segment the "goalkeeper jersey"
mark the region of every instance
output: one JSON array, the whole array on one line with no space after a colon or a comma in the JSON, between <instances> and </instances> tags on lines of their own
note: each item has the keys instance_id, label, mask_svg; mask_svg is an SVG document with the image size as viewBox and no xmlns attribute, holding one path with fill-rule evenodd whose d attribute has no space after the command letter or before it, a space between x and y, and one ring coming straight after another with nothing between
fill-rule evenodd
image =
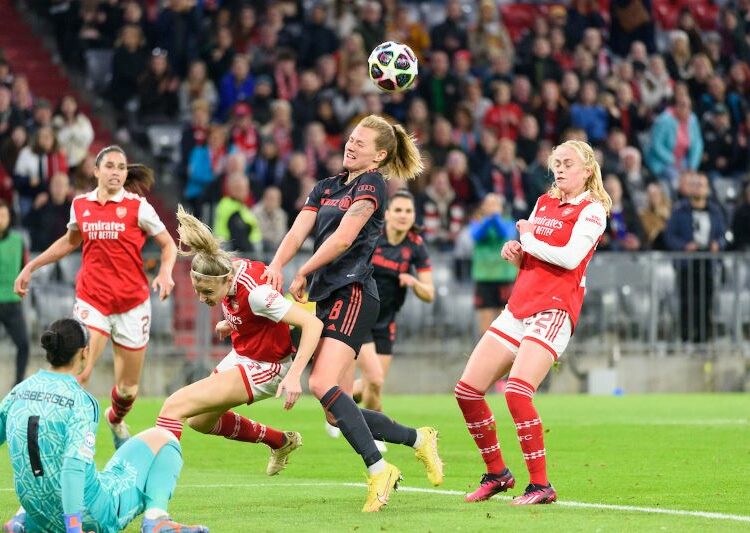
<instances>
[{"instance_id":1,"label":"goalkeeper jersey","mask_svg":"<svg viewBox=\"0 0 750 533\"><path fill-rule=\"evenodd\" d=\"M85 466L83 484L83 501L76 504L84 514L84 521L90 516L86 510L110 506L111 497L107 496L98 480L94 462L95 437L99 419L99 406L97 400L82 388L72 375L41 370L13 388L0 405L0 444L7 442L13 470L15 491L22 505L37 528L42 531L64 531L63 512L63 498L61 484L63 466L67 458L81 460Z\"/></svg>"}]
</instances>

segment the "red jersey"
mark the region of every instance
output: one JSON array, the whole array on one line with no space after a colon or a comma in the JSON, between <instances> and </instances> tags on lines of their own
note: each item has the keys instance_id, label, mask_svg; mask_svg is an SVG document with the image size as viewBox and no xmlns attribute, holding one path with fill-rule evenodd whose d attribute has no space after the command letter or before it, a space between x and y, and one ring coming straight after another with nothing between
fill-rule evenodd
<instances>
[{"instance_id":1,"label":"red jersey","mask_svg":"<svg viewBox=\"0 0 750 533\"><path fill-rule=\"evenodd\" d=\"M96 190L77 196L72 202L68 228L80 232L83 240L82 267L77 276L76 296L94 307L105 315L124 313L141 304L149 298L149 288L143 265L141 251L147 236L159 234L166 229L152 206L142 196L122 190L103 204L98 203Z\"/></svg>"},{"instance_id":2,"label":"red jersey","mask_svg":"<svg viewBox=\"0 0 750 533\"><path fill-rule=\"evenodd\" d=\"M260 278L266 267L262 262L239 259L233 262L239 265L228 294L222 301L222 309L226 320L232 329L231 339L234 352L257 361L276 362L283 360L293 352L289 326L281 321L293 304Z\"/></svg>"},{"instance_id":3,"label":"red jersey","mask_svg":"<svg viewBox=\"0 0 750 533\"><path fill-rule=\"evenodd\" d=\"M561 309L568 312L573 328L577 322L585 292L585 270L605 229L606 213L602 204L588 198L586 191L571 201L565 202L545 194L540 197L529 219L536 227L533 235L528 233L521 237L523 255L518 276L508 303L508 308L515 318L526 318L547 309Z\"/></svg>"}]
</instances>

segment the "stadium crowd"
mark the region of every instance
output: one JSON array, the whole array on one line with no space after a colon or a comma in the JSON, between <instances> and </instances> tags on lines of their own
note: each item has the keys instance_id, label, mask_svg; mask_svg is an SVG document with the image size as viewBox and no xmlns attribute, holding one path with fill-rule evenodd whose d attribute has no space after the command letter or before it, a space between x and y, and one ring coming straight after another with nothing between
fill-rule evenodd
<instances>
[{"instance_id":1,"label":"stadium crowd","mask_svg":"<svg viewBox=\"0 0 750 533\"><path fill-rule=\"evenodd\" d=\"M594 144L614 206L600 249L615 250L675 249L674 239L665 230L682 197L708 196L711 225L721 225L719 248L747 249L750 242L748 171L750 167L750 44L745 26L750 23L750 0L722 1L712 20L698 19L685 3L667 29L658 22L651 0L574 0L568 4L537 5L529 28L510 22L517 6L483 0L473 2L321 1L316 3L210 0L108 0L73 2L45 1L62 61L70 68L85 70L88 50L112 49L111 82L105 93L117 115L117 139L145 140L137 134L150 124L182 124L179 173L184 202L240 250L274 251L316 181L340 171L343 142L354 124L367 114L378 113L403 123L419 140L427 169L420 179L408 184L417 199L418 218L430 247L469 257L472 239L468 222L483 218L482 201L488 193L498 194L505 218L524 218L551 181L545 164L553 146L567 139L582 139ZM0 192L31 237L32 251L41 250L64 231L71 195L90 187L92 127L70 95L54 103L35 98L24 76L15 76L7 62L0 60ZM415 89L402 94L381 94L368 79L367 58L372 47L387 39L409 44L421 61ZM393 190L405 184L392 180Z\"/></svg>"}]
</instances>

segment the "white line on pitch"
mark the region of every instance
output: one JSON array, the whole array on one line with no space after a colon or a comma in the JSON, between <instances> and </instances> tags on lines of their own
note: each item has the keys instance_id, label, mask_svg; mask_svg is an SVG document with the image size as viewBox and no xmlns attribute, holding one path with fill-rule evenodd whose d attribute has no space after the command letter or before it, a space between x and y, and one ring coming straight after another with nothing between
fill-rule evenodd
<instances>
[{"instance_id":1,"label":"white line on pitch","mask_svg":"<svg viewBox=\"0 0 750 533\"><path fill-rule=\"evenodd\" d=\"M580 502L563 500L556 502L554 506L610 510L616 511L683 516L720 520L725 520L750 523L750 516L701 511L693 511L610 504ZM262 488L285 487L351 487L366 488L365 483L327 482L300 482L298 483L256 483L234 484L229 483L209 484L178 484L177 488ZM437 494L451 496L464 496L464 492L456 490L437 489L400 486L398 492L405 492ZM511 500L510 496L495 496L494 499ZM13 491L13 488L0 488L0 491L5 492Z\"/></svg>"},{"instance_id":2,"label":"white line on pitch","mask_svg":"<svg viewBox=\"0 0 750 533\"><path fill-rule=\"evenodd\" d=\"M569 501L565 500L553 503L557 506L594 509L598 509L629 512L686 516L701 518L742 522L750 522L750 516L701 511L695 511L609 504ZM366 484L362 483L332 482L300 482L298 483L259 483L237 484L224 483L216 484L178 484L177 488L251 488L294 487L322 487L327 486L350 487L359 487L366 488ZM465 492L454 490L423 488L399 486L398 492L405 492L437 494L451 496L463 496ZM510 500L511 496L495 496L494 499Z\"/></svg>"}]
</instances>

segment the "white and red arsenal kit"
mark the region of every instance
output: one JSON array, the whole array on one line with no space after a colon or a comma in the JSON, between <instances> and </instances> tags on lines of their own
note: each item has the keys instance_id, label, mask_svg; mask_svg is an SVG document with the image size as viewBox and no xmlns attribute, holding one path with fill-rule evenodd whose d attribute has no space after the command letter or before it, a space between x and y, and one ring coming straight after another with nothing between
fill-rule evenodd
<instances>
[{"instance_id":1,"label":"white and red arsenal kit","mask_svg":"<svg viewBox=\"0 0 750 533\"><path fill-rule=\"evenodd\" d=\"M529 219L535 226L534 234L526 233L521 238L521 245L524 252L518 276L508 303L508 308L515 318L526 318L544 310L557 309L567 311L574 329L580 312L585 292L585 270L605 229L606 213L601 203L590 200L586 191L567 203L545 194L540 197Z\"/></svg>"},{"instance_id":2,"label":"white and red arsenal kit","mask_svg":"<svg viewBox=\"0 0 750 533\"><path fill-rule=\"evenodd\" d=\"M92 306L105 316L124 313L144 303L149 297L149 289L144 271L141 251L147 237L161 233L166 228L148 201L139 195L122 190L102 205L97 199L97 189L77 197L72 202L68 229L80 231L83 241L82 267L77 277L76 297Z\"/></svg>"}]
</instances>

